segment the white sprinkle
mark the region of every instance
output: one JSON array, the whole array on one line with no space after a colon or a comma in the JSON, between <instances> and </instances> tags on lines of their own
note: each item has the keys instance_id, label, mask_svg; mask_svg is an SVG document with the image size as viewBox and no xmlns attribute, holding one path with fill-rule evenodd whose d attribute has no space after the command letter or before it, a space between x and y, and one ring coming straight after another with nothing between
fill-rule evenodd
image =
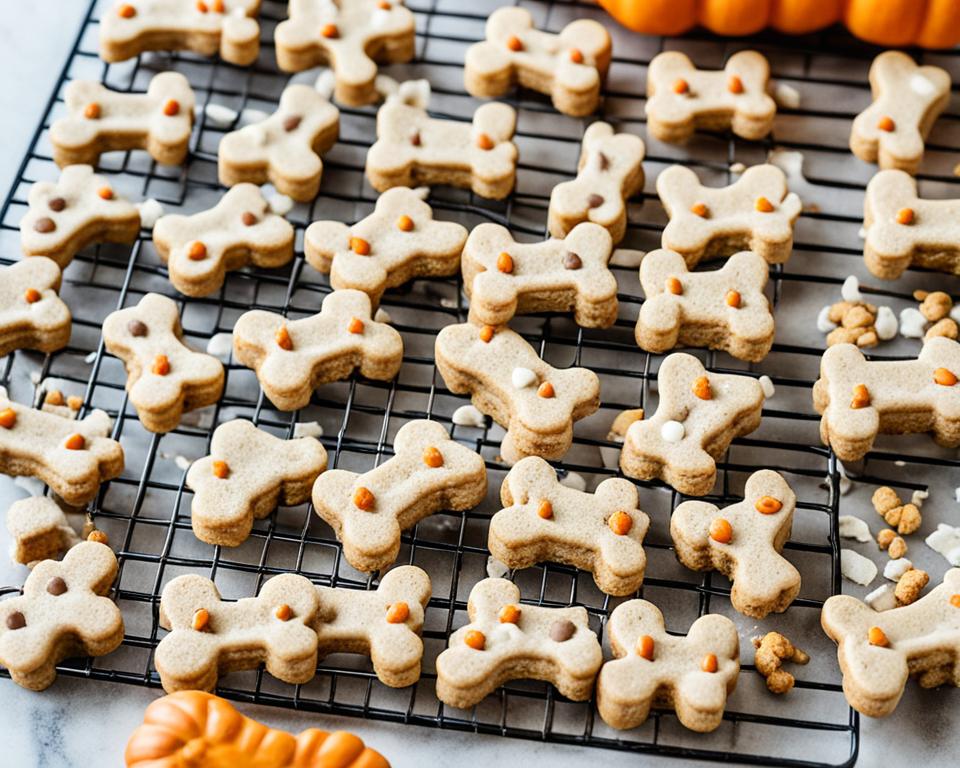
<instances>
[{"instance_id":1,"label":"white sprinkle","mask_svg":"<svg viewBox=\"0 0 960 768\"><path fill-rule=\"evenodd\" d=\"M888 560L884 567L883 576L887 579L896 582L908 571L913 568L912 562L904 557L894 560Z\"/></svg>"},{"instance_id":2,"label":"white sprinkle","mask_svg":"<svg viewBox=\"0 0 960 768\"><path fill-rule=\"evenodd\" d=\"M858 231L858 237L861 239L866 239L867 235L867 230L865 227L861 226Z\"/></svg>"},{"instance_id":3,"label":"white sprinkle","mask_svg":"<svg viewBox=\"0 0 960 768\"><path fill-rule=\"evenodd\" d=\"M386 310L382 308L378 308L374 316L374 321L376 322L388 324L392 322L392 318Z\"/></svg>"},{"instance_id":4,"label":"white sprinkle","mask_svg":"<svg viewBox=\"0 0 960 768\"><path fill-rule=\"evenodd\" d=\"M874 324L877 335L880 340L890 340L896 337L899 326L896 316L890 307L881 305L878 309L877 316Z\"/></svg>"},{"instance_id":5,"label":"white sprinkle","mask_svg":"<svg viewBox=\"0 0 960 768\"><path fill-rule=\"evenodd\" d=\"M948 316L956 322L960 324L960 302L954 304Z\"/></svg>"},{"instance_id":6,"label":"white sprinkle","mask_svg":"<svg viewBox=\"0 0 960 768\"><path fill-rule=\"evenodd\" d=\"M923 314L917 308L909 307L901 311L900 316L900 335L906 338L923 338L927 321Z\"/></svg>"},{"instance_id":7,"label":"white sprinkle","mask_svg":"<svg viewBox=\"0 0 960 768\"><path fill-rule=\"evenodd\" d=\"M729 170L731 173L739 175L745 172L747 168L742 162L735 162L729 166Z\"/></svg>"},{"instance_id":8,"label":"white sprinkle","mask_svg":"<svg viewBox=\"0 0 960 768\"><path fill-rule=\"evenodd\" d=\"M268 141L268 136L266 128L260 124L250 124L241 129L241 133L250 138L251 142L258 146L265 146Z\"/></svg>"},{"instance_id":9,"label":"white sprinkle","mask_svg":"<svg viewBox=\"0 0 960 768\"><path fill-rule=\"evenodd\" d=\"M678 443L684 438L685 432L685 428L681 422L673 420L667 420L661 427L660 433L662 439L669 443Z\"/></svg>"},{"instance_id":10,"label":"white sprinkle","mask_svg":"<svg viewBox=\"0 0 960 768\"><path fill-rule=\"evenodd\" d=\"M283 217L292 210L295 204L293 199L289 196L277 193L272 195L268 198L268 204L272 212Z\"/></svg>"},{"instance_id":11,"label":"white sprinkle","mask_svg":"<svg viewBox=\"0 0 960 768\"><path fill-rule=\"evenodd\" d=\"M850 275L845 280L841 288L841 295L844 301L855 303L863 302L863 296L860 290L860 286L858 278L854 275Z\"/></svg>"},{"instance_id":12,"label":"white sprinkle","mask_svg":"<svg viewBox=\"0 0 960 768\"><path fill-rule=\"evenodd\" d=\"M206 348L206 352L224 362L228 362L232 352L232 333L216 333L208 342Z\"/></svg>"},{"instance_id":13,"label":"white sprinkle","mask_svg":"<svg viewBox=\"0 0 960 768\"><path fill-rule=\"evenodd\" d=\"M838 469L840 478L839 481L839 491L841 496L845 496L852 490L853 482L848 477L842 464L838 463Z\"/></svg>"},{"instance_id":14,"label":"white sprinkle","mask_svg":"<svg viewBox=\"0 0 960 768\"><path fill-rule=\"evenodd\" d=\"M321 425L316 421L309 421L305 422L298 422L294 424L293 438L306 437L311 437L318 438L323 436L324 431Z\"/></svg>"},{"instance_id":15,"label":"white sprinkle","mask_svg":"<svg viewBox=\"0 0 960 768\"><path fill-rule=\"evenodd\" d=\"M247 107L240 112L239 123L242 126L247 126L265 121L269 116L267 112L255 108Z\"/></svg>"},{"instance_id":16,"label":"white sprinkle","mask_svg":"<svg viewBox=\"0 0 960 768\"><path fill-rule=\"evenodd\" d=\"M332 69L324 69L317 78L314 85L315 90L323 96L326 100L331 101L335 90L336 80L335 74ZM377 80L381 79L378 76Z\"/></svg>"},{"instance_id":17,"label":"white sprinkle","mask_svg":"<svg viewBox=\"0 0 960 768\"><path fill-rule=\"evenodd\" d=\"M857 517L850 515L843 515L838 518L839 528L839 535L841 538L854 539L860 542L870 542L872 539L868 524L863 520Z\"/></svg>"},{"instance_id":18,"label":"white sprinkle","mask_svg":"<svg viewBox=\"0 0 960 768\"><path fill-rule=\"evenodd\" d=\"M184 471L188 469L191 465L192 461L186 457L181 455L177 455L174 459L174 463L180 470Z\"/></svg>"},{"instance_id":19,"label":"white sprinkle","mask_svg":"<svg viewBox=\"0 0 960 768\"><path fill-rule=\"evenodd\" d=\"M408 80L400 83L397 94L398 98L406 104L424 109L428 107L431 96L431 89L429 80L425 79L417 79L413 80Z\"/></svg>"},{"instance_id":20,"label":"white sprinkle","mask_svg":"<svg viewBox=\"0 0 960 768\"><path fill-rule=\"evenodd\" d=\"M855 551L850 549L841 549L841 572L843 577L864 586L868 585L876 578L878 569L874 562Z\"/></svg>"},{"instance_id":21,"label":"white sprinkle","mask_svg":"<svg viewBox=\"0 0 960 768\"><path fill-rule=\"evenodd\" d=\"M564 486L579 491L585 491L587 484L585 478L581 475L572 471L568 471L563 477L559 479L559 483Z\"/></svg>"},{"instance_id":22,"label":"white sprinkle","mask_svg":"<svg viewBox=\"0 0 960 768\"><path fill-rule=\"evenodd\" d=\"M488 556L486 567L486 573L489 578L504 578L509 572L509 568L503 563L497 560L492 556Z\"/></svg>"},{"instance_id":23,"label":"white sprinkle","mask_svg":"<svg viewBox=\"0 0 960 768\"><path fill-rule=\"evenodd\" d=\"M84 359L85 363L89 364L93 364L96 359L97 355L96 350L87 354Z\"/></svg>"},{"instance_id":24,"label":"white sprinkle","mask_svg":"<svg viewBox=\"0 0 960 768\"><path fill-rule=\"evenodd\" d=\"M818 314L816 322L817 330L822 333L829 333L837 327L837 324L833 322L829 319L829 314L831 310L831 306L828 305L823 307Z\"/></svg>"},{"instance_id":25,"label":"white sprinkle","mask_svg":"<svg viewBox=\"0 0 960 768\"><path fill-rule=\"evenodd\" d=\"M925 539L925 543L932 549L945 557L952 566L960 566L960 528L942 523Z\"/></svg>"},{"instance_id":26,"label":"white sprinkle","mask_svg":"<svg viewBox=\"0 0 960 768\"><path fill-rule=\"evenodd\" d=\"M137 204L140 215L141 223L141 227L145 229L152 229L156 223L158 219L164 215L164 208L160 202L152 197Z\"/></svg>"},{"instance_id":27,"label":"white sprinkle","mask_svg":"<svg viewBox=\"0 0 960 768\"><path fill-rule=\"evenodd\" d=\"M17 476L13 481L15 485L27 491L32 496L44 496L45 484L36 478L28 476Z\"/></svg>"},{"instance_id":28,"label":"white sprinkle","mask_svg":"<svg viewBox=\"0 0 960 768\"><path fill-rule=\"evenodd\" d=\"M875 611L880 612L891 610L897 607L897 602L894 588L889 584L885 583L870 593L864 598L864 602Z\"/></svg>"},{"instance_id":29,"label":"white sprinkle","mask_svg":"<svg viewBox=\"0 0 960 768\"><path fill-rule=\"evenodd\" d=\"M897 460L893 463L898 467L904 467L906 466L906 462L902 460Z\"/></svg>"},{"instance_id":30,"label":"white sprinkle","mask_svg":"<svg viewBox=\"0 0 960 768\"><path fill-rule=\"evenodd\" d=\"M454 425L478 428L485 428L485 417L477 408L472 405L464 405L457 408L452 416L452 421Z\"/></svg>"},{"instance_id":31,"label":"white sprinkle","mask_svg":"<svg viewBox=\"0 0 960 768\"><path fill-rule=\"evenodd\" d=\"M776 391L775 387L770 377L766 375L759 376L759 383L763 391L765 399L770 399L775 396Z\"/></svg>"},{"instance_id":32,"label":"white sprinkle","mask_svg":"<svg viewBox=\"0 0 960 768\"><path fill-rule=\"evenodd\" d=\"M911 503L917 507L918 509L921 508L924 502L929 496L929 490L925 489L921 490L914 490L911 496Z\"/></svg>"},{"instance_id":33,"label":"white sprinkle","mask_svg":"<svg viewBox=\"0 0 960 768\"><path fill-rule=\"evenodd\" d=\"M638 268L646 252L632 249L616 248L609 261L610 265L628 268Z\"/></svg>"},{"instance_id":34,"label":"white sprinkle","mask_svg":"<svg viewBox=\"0 0 960 768\"><path fill-rule=\"evenodd\" d=\"M801 104L801 99L799 91L795 88L785 83L777 82L774 91L774 98L778 105L787 109L799 109Z\"/></svg>"},{"instance_id":35,"label":"white sprinkle","mask_svg":"<svg viewBox=\"0 0 960 768\"><path fill-rule=\"evenodd\" d=\"M529 387L537 381L537 377L536 373L529 369L524 367L517 367L512 370L511 379L512 384L516 389L521 389Z\"/></svg>"},{"instance_id":36,"label":"white sprinkle","mask_svg":"<svg viewBox=\"0 0 960 768\"><path fill-rule=\"evenodd\" d=\"M29 377L30 381L35 385L39 384L41 380L41 374L39 370L35 370L30 372Z\"/></svg>"},{"instance_id":37,"label":"white sprinkle","mask_svg":"<svg viewBox=\"0 0 960 768\"><path fill-rule=\"evenodd\" d=\"M454 309L458 307L458 302L456 298L443 297L439 300L442 307L450 309Z\"/></svg>"},{"instance_id":38,"label":"white sprinkle","mask_svg":"<svg viewBox=\"0 0 960 768\"><path fill-rule=\"evenodd\" d=\"M927 78L919 73L915 73L910 79L909 83L912 90L921 95L926 96L932 95L936 92L936 88L932 82Z\"/></svg>"},{"instance_id":39,"label":"white sprinkle","mask_svg":"<svg viewBox=\"0 0 960 768\"><path fill-rule=\"evenodd\" d=\"M234 110L224 105L215 103L207 103L204 108L205 115L209 122L216 127L226 128L231 126L238 117L238 113Z\"/></svg>"}]
</instances>

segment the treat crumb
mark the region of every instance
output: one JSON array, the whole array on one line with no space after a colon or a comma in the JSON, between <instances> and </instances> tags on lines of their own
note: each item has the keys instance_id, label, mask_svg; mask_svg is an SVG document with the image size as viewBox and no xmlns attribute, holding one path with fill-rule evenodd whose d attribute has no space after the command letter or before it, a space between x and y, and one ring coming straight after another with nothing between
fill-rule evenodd
<instances>
[{"instance_id":1,"label":"treat crumb","mask_svg":"<svg viewBox=\"0 0 960 768\"><path fill-rule=\"evenodd\" d=\"M761 638L753 638L753 643L756 649L755 658L755 665L759 673L766 678L767 687L773 694L785 694L793 688L795 683L794 676L782 668L783 663L788 661L803 665L808 663L810 659L809 655L793 645L787 637L778 632L769 632Z\"/></svg>"}]
</instances>

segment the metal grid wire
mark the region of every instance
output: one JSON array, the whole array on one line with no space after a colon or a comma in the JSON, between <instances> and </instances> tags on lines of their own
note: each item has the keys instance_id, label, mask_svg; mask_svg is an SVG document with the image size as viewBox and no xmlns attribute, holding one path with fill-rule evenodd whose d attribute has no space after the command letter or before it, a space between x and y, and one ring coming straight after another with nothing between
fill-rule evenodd
<instances>
[{"instance_id":1,"label":"metal grid wire","mask_svg":"<svg viewBox=\"0 0 960 768\"><path fill-rule=\"evenodd\" d=\"M830 292L859 261L860 200L870 169L841 172L849 120L869 97L865 74L874 51L834 29L805 39L765 36L734 43L696 34L682 41L637 37L618 30L603 117L642 136L644 67L662 49L681 46L703 66L719 66L731 51L748 43L770 56L776 77L803 89L804 109L781 109L775 136L758 145L728 135L700 136L683 149L648 141L647 188L659 169L678 160L694 167L708 183L731 183L731 164L761 162L773 145L805 151L807 183L839 201L828 210L809 204L799 222L793 260L771 270L772 297L778 308L778 341L767 360L746 372L771 376L779 391L758 432L735 442L720 466L716 503L735 501L747 474L761 466L780 470L799 493L798 513L788 554L803 574L804 590L779 623L805 646L819 642L819 651L788 698L771 699L748 663L718 731L708 735L689 734L670 713L656 713L639 729L616 733L596 718L594 703L568 703L547 684L512 682L470 712L446 708L434 698L434 661L451 630L464 623L468 589L487 573L486 528L505 469L496 456L502 431L488 419L484 430L452 425L451 412L465 400L449 395L431 357L437 330L467 317L458 279L423 281L386 295L383 304L405 341L404 367L395 381L383 383L356 379L320 388L309 407L298 413L279 413L264 399L251 372L230 362L223 400L162 437L144 431L125 396L123 366L104 352L99 329L105 315L155 290L179 299L188 341L201 348L253 305L297 317L315 313L330 286L297 255L289 269L232 272L218 295L186 301L171 288L146 230L132 247L102 246L82 252L66 271L62 294L75 313L72 345L53 355L18 352L5 359L0 374L15 400L36 401L52 379L84 399L84 413L97 406L109 412L128 456L123 476L107 485L91 508L97 525L108 532L121 564L116 596L127 623L124 645L106 658L63 664L60 673L157 687L151 652L158 642L157 609L162 586L181 572L208 573L229 600L254 593L273 574L296 570L318 584L370 589L376 580L349 568L331 531L307 506L282 510L255 525L250 539L236 550L206 546L192 535L182 459L206 455L214 426L240 415L279 435L292 435L297 421L320 421L332 465L363 471L389 458L395 431L409 419L433 418L488 459L491 495L476 511L435 516L405 534L399 562L418 564L431 574L434 592L426 615L424 677L410 689L390 690L378 683L365 659L336 655L323 660L314 682L294 688L255 671L223 679L219 693L240 700L468 731L677 756L781 765L852 764L858 751L859 721L842 697L831 643L815 638L822 601L839 590L838 465L819 441L809 396L823 342L799 331L799 301ZM285 17L285 3L263 3L263 52L254 67L239 68L187 53L151 54L114 66L97 58L98 19L110 4L94 1L0 216L3 263L17 259L19 225L30 183L56 176L47 138L50 122L63 112L62 87L72 78L97 78L116 89L142 91L154 73L172 68L187 75L201 103L270 110L288 78L274 67L273 27ZM621 319L610 331L586 331L559 317L518 318L513 324L555 365L585 365L599 373L604 390L600 413L578 424L574 448L557 469L572 483L580 474L590 484L617 473L605 431L622 408L655 407L658 358L636 349L632 329L641 297L635 269L619 268ZM506 202L483 201L461 190L433 189L429 200L440 215L469 225L496 220L529 240L544 237L549 188L574 174L584 122L556 115L546 98L525 92L507 98L519 111L519 189ZM467 120L477 104L463 92L461 70L464 47L480 38L492 0L408 0L418 22L418 58L388 72L401 79L428 75L433 85L432 113ZM684 632L699 615L719 611L738 621L743 639L756 630L730 609L727 579L685 571L673 558L666 520L682 498L659 483L643 483L640 503L655 521L647 540L648 576L640 595L663 607L671 631ZM216 144L227 130L200 113L185 167L158 167L142 152L105 154L99 170L133 200L155 197L169 209L200 210L217 200ZM320 197L289 214L299 234L315 219L357 220L370 211L377 195L363 180L364 153L373 140L376 108L341 109L341 140L327 156ZM599 593L588 575L554 564L514 573L525 600L547 605L583 604L600 635L616 601ZM656 248L665 217L649 190L631 202L628 247ZM559 0L527 3L541 27L556 30L576 16L602 16L593 4ZM927 148L931 168L956 160L960 120L948 114ZM861 470L865 478L879 480L901 454L877 452ZM745 365L720 354L697 352L712 370L744 371ZM919 455L908 459L914 465L957 469L955 458ZM960 63L952 52L927 59L956 70ZM923 183L957 184L950 176L921 173ZM908 300L908 286L876 292ZM899 471L896 487L920 488Z\"/></svg>"}]
</instances>

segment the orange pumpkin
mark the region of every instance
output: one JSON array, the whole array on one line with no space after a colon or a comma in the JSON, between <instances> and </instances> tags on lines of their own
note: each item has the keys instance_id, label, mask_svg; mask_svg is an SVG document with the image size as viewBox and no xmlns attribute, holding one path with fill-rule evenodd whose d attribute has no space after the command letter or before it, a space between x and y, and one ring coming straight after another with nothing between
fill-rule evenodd
<instances>
[{"instance_id":1,"label":"orange pumpkin","mask_svg":"<svg viewBox=\"0 0 960 768\"><path fill-rule=\"evenodd\" d=\"M789 34L803 34L843 20L852 33L870 42L886 46L903 46L916 45L928 48L948 48L960 42L960 3L955 0L599 0L600 4L625 26L638 32L660 35L678 35L699 24L717 34L735 36L752 34L768 26Z\"/></svg>"},{"instance_id":2,"label":"orange pumpkin","mask_svg":"<svg viewBox=\"0 0 960 768\"><path fill-rule=\"evenodd\" d=\"M311 728L296 736L270 728L241 714L228 702L211 694L197 691L182 691L158 699L147 707L143 723L131 735L125 751L125 760L127 768L389 768L389 763L377 752L365 746L359 737L344 731L330 733Z\"/></svg>"}]
</instances>

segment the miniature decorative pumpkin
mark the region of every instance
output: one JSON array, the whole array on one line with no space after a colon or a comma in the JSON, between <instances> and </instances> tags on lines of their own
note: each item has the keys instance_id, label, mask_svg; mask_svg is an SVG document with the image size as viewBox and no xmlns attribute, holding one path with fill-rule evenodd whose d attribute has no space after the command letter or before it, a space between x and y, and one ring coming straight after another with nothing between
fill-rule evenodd
<instances>
[{"instance_id":1,"label":"miniature decorative pumpkin","mask_svg":"<svg viewBox=\"0 0 960 768\"><path fill-rule=\"evenodd\" d=\"M852 33L870 42L886 46L916 45L928 48L947 48L960 42L960 3L955 0L599 0L600 4L625 26L638 32L661 35L677 35L699 24L717 34L736 36L752 34L768 26L789 34L803 34L843 20Z\"/></svg>"},{"instance_id":2,"label":"miniature decorative pumpkin","mask_svg":"<svg viewBox=\"0 0 960 768\"><path fill-rule=\"evenodd\" d=\"M359 737L344 731L330 733L311 728L296 736L270 728L241 714L228 702L211 694L197 691L181 691L156 700L147 707L143 723L131 735L125 751L127 768L389 768L389 763L377 752L365 746Z\"/></svg>"}]
</instances>

